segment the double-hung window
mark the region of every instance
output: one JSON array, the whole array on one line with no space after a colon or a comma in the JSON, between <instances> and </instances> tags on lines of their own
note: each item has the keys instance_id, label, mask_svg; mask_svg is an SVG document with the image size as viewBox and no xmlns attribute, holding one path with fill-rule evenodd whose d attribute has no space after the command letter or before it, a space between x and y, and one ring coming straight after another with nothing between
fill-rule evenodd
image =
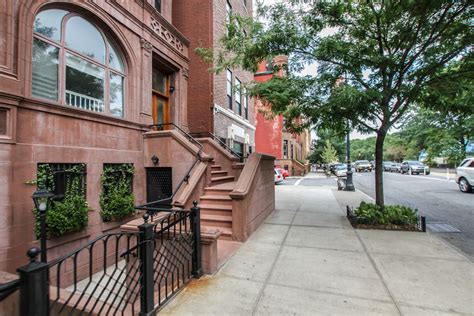
<instances>
[{"instance_id":1,"label":"double-hung window","mask_svg":"<svg viewBox=\"0 0 474 316\"><path fill-rule=\"evenodd\" d=\"M227 91L227 102L228 108L232 110L232 73L231 71L227 69L227 74L226 72L227 80L226 78L227 83L226 87Z\"/></svg>"},{"instance_id":2,"label":"double-hung window","mask_svg":"<svg viewBox=\"0 0 474 316\"><path fill-rule=\"evenodd\" d=\"M235 81L235 97L237 112L240 116L242 115L241 96L241 82L240 80L236 78Z\"/></svg>"},{"instance_id":3,"label":"double-hung window","mask_svg":"<svg viewBox=\"0 0 474 316\"><path fill-rule=\"evenodd\" d=\"M108 37L92 23L75 13L60 9L47 9L39 13L35 18L32 57L32 88L31 93L33 97L55 101L80 109L120 117L124 117L124 97L125 67L119 52L112 40Z\"/></svg>"},{"instance_id":4,"label":"double-hung window","mask_svg":"<svg viewBox=\"0 0 474 316\"><path fill-rule=\"evenodd\" d=\"M160 13L161 13L161 11L162 1L160 0L155 0L154 2L154 6L156 10Z\"/></svg>"}]
</instances>

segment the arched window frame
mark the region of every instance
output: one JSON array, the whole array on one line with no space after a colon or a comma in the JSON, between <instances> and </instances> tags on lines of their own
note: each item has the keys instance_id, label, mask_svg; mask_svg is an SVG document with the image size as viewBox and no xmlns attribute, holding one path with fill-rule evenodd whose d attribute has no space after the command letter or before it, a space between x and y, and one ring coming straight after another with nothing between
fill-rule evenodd
<instances>
[{"instance_id":1,"label":"arched window frame","mask_svg":"<svg viewBox=\"0 0 474 316\"><path fill-rule=\"evenodd\" d=\"M39 14L45 11L53 9L59 9L69 12L61 18L60 31L60 40L56 41L42 34L35 31L33 26L33 39L37 39L57 48L58 48L58 70L57 79L58 97L56 101L61 105L68 106L80 109L80 107L69 106L66 102L66 53L79 57L94 65L104 69L104 111L100 112L92 111L95 113L106 115L118 118L125 118L126 114L126 93L127 65L123 53L112 36L108 36L94 21L78 13L65 8L48 7L43 10L38 11L35 16L35 21ZM66 46L66 26L69 20L74 17L80 17L89 23L97 30L105 44L105 57L104 64L95 59L81 53L74 49ZM121 76L123 78L122 89L122 115L118 116L111 114L110 107L110 74ZM123 69L123 73L110 65L109 58L110 46L113 46L115 52L120 60ZM33 96L36 98L44 99L42 97ZM90 110L82 109L87 112L91 112ZM31 82L33 85L33 80L31 77ZM50 99L45 100L52 101Z\"/></svg>"}]
</instances>

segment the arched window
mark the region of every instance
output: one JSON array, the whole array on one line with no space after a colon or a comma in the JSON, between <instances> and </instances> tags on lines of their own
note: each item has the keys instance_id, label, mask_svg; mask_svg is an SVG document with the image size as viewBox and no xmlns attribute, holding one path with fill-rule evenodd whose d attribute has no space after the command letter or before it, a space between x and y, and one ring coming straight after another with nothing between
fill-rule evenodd
<instances>
[{"instance_id":1,"label":"arched window","mask_svg":"<svg viewBox=\"0 0 474 316\"><path fill-rule=\"evenodd\" d=\"M34 23L34 30L32 64L32 96L61 102L67 105L86 110L123 117L124 111L124 91L125 71L123 62L117 49L109 38L93 24L79 15L62 9L48 9L37 14Z\"/></svg>"}]
</instances>

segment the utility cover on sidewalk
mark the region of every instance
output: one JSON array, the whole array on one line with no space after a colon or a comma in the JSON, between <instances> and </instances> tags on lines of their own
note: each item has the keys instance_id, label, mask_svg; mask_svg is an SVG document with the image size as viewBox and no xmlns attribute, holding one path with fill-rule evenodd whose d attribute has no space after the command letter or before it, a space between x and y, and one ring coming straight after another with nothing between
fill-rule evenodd
<instances>
[{"instance_id":1,"label":"utility cover on sidewalk","mask_svg":"<svg viewBox=\"0 0 474 316\"><path fill-rule=\"evenodd\" d=\"M462 231L448 224L444 223L428 223L426 226L430 231L444 233L458 233Z\"/></svg>"}]
</instances>

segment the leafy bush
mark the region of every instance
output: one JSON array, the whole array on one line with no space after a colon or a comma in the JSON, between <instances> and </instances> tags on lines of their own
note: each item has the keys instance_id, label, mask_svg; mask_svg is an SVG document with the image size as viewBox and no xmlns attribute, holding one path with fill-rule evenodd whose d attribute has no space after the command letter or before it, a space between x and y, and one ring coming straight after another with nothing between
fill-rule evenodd
<instances>
[{"instance_id":1,"label":"leafy bush","mask_svg":"<svg viewBox=\"0 0 474 316\"><path fill-rule=\"evenodd\" d=\"M54 237L58 237L63 235L68 232L77 231L87 227L88 221L88 205L85 196L84 188L82 182L84 181L83 176L86 166L85 164L78 164L69 169L62 171L66 173L66 187L63 199L54 199L46 214L46 231L49 236ZM37 179L38 187L44 187L54 193L54 177L49 164L41 164L38 166ZM38 238L40 235L40 223L38 219L35 226L35 231ZM35 208L33 211L37 219L39 218L39 213Z\"/></svg>"},{"instance_id":2,"label":"leafy bush","mask_svg":"<svg viewBox=\"0 0 474 316\"><path fill-rule=\"evenodd\" d=\"M119 165L111 165L104 167L104 171L101 178L102 186L102 191L100 196L101 216L104 222L120 219L133 214L134 210L134 197L132 191L132 185L134 169L132 164L123 164Z\"/></svg>"},{"instance_id":3,"label":"leafy bush","mask_svg":"<svg viewBox=\"0 0 474 316\"><path fill-rule=\"evenodd\" d=\"M403 225L412 225L416 224L418 220L418 216L417 211L405 206L397 205L387 205L383 210L380 206L371 203L361 202L359 207L354 211L354 216L365 218L369 224L373 224L388 225L386 224Z\"/></svg>"}]
</instances>

